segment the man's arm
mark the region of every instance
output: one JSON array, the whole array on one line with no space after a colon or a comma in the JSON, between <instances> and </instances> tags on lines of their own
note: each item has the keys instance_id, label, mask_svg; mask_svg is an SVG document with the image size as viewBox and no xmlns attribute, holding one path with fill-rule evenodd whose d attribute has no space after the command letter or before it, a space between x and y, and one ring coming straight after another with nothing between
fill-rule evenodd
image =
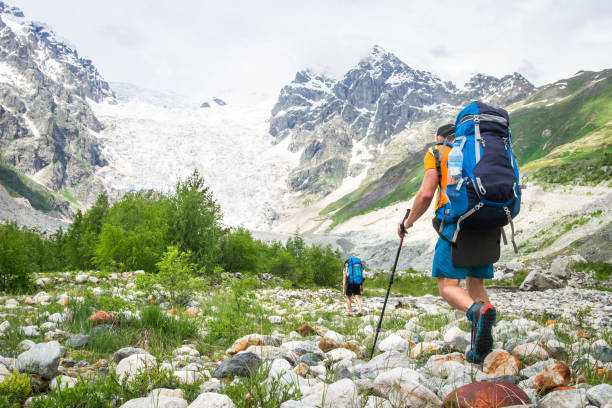
<instances>
[{"instance_id":1,"label":"man's arm","mask_svg":"<svg viewBox=\"0 0 612 408\"><path fill-rule=\"evenodd\" d=\"M439 183L436 169L427 169L425 172L423 181L421 186L415 197L409 217L404 222L404 226L406 229L411 228L414 223L423 215L430 205ZM404 234L398 224L398 235L402 238Z\"/></svg>"}]
</instances>

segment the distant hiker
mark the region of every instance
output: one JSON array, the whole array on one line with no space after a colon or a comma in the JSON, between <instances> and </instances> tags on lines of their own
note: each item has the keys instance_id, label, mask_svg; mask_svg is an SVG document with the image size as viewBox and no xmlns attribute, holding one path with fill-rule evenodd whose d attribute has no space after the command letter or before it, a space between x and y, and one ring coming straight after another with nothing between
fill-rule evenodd
<instances>
[{"instance_id":1,"label":"distant hiker","mask_svg":"<svg viewBox=\"0 0 612 408\"><path fill-rule=\"evenodd\" d=\"M345 261L344 265L343 280L342 285L346 301L349 316L353 315L352 311L351 298L354 294L359 311L358 313L361 317L364 313L360 296L363 289L363 283L364 279L363 274L363 265L361 260L356 257L350 257Z\"/></svg>"},{"instance_id":2,"label":"distant hiker","mask_svg":"<svg viewBox=\"0 0 612 408\"><path fill-rule=\"evenodd\" d=\"M425 172L421 187L415 197L410 214L406 220L397 227L400 238L428 208L437 189L435 209L434 227L440 236L436 244L431 275L438 279L439 293L451 307L464 311L472 325L472 344L465 357L472 362L481 363L493 347L492 328L496 319L496 311L490 302L482 280L493 278L493 263L499 259L500 235L507 241L502 227L510 223L512 227L512 242L516 249L512 219L518 212L520 204L520 189L518 185L518 168L510 144L509 120L506 110L493 108L479 102L474 102L466 107L458 116L455 125L449 124L440 127L436 134L436 145L427 151L424 161ZM466 279L467 292L460 285L460 279Z\"/></svg>"}]
</instances>

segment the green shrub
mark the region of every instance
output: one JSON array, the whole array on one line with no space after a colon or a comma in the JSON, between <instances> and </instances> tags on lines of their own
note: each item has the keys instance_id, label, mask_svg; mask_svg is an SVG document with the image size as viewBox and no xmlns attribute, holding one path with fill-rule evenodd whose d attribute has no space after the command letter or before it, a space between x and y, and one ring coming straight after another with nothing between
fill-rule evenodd
<instances>
[{"instance_id":1,"label":"green shrub","mask_svg":"<svg viewBox=\"0 0 612 408\"><path fill-rule=\"evenodd\" d=\"M192 174L183 181L179 180L175 187L175 193L171 200L173 207L171 230L172 244L176 246L183 252L192 252L195 261L200 267L204 267L208 270L212 270L216 263L219 252L219 240L223 232L220 224L222 217L221 209L214 199L212 193L196 169Z\"/></svg>"},{"instance_id":2,"label":"green shrub","mask_svg":"<svg viewBox=\"0 0 612 408\"><path fill-rule=\"evenodd\" d=\"M143 269L147 271L156 271L156 264L160 259L170 241L171 204L167 197L153 192L143 192L128 194L110 208L104 224L101 229L99 242L96 248L96 265L104 269Z\"/></svg>"},{"instance_id":3,"label":"green shrub","mask_svg":"<svg viewBox=\"0 0 612 408\"><path fill-rule=\"evenodd\" d=\"M598 281L605 282L609 282L612 277L612 264L605 262L580 262L571 267L574 271L593 271L594 273L593 278Z\"/></svg>"},{"instance_id":4,"label":"green shrub","mask_svg":"<svg viewBox=\"0 0 612 408\"><path fill-rule=\"evenodd\" d=\"M239 228L233 231L229 231L221 240L220 257L220 264L227 272L252 271L256 271L258 266L258 262L260 255L260 247L252 237L250 232L243 228Z\"/></svg>"},{"instance_id":5,"label":"green shrub","mask_svg":"<svg viewBox=\"0 0 612 408\"><path fill-rule=\"evenodd\" d=\"M174 307L185 306L189 301L194 292L204 290L206 286L204 281L200 278L195 276L196 265L190 263L191 253L180 253L178 248L172 246L167 248L161 259L156 265L159 272L140 275L137 278L137 286L151 294L157 297L165 295L169 297L170 304Z\"/></svg>"},{"instance_id":6,"label":"green shrub","mask_svg":"<svg viewBox=\"0 0 612 408\"><path fill-rule=\"evenodd\" d=\"M28 255L28 248L26 234L13 222L8 222L4 224L0 224L0 290L4 291L22 289L27 288L30 284L29 272L34 266L32 261Z\"/></svg>"},{"instance_id":7,"label":"green shrub","mask_svg":"<svg viewBox=\"0 0 612 408\"><path fill-rule=\"evenodd\" d=\"M251 278L249 279L233 280L231 286L226 290L218 292L215 295L208 314L214 318L208 322L208 327L209 333L206 339L209 343L227 346L231 345L234 340L247 334L256 333L260 333L265 334L271 332L271 325L265 317L264 310L255 301L253 290L258 284L257 279Z\"/></svg>"},{"instance_id":8,"label":"green shrub","mask_svg":"<svg viewBox=\"0 0 612 408\"><path fill-rule=\"evenodd\" d=\"M30 380L29 376L14 371L11 375L0 382L0 406L10 407L13 404L23 403L30 395L32 391L30 384ZM4 402L2 399L4 396Z\"/></svg>"}]
</instances>

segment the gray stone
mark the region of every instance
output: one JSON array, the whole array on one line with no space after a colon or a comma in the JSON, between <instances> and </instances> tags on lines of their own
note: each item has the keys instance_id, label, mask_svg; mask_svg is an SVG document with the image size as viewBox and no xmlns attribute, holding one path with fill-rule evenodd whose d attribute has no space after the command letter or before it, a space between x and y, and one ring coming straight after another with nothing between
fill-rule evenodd
<instances>
[{"instance_id":1,"label":"gray stone","mask_svg":"<svg viewBox=\"0 0 612 408\"><path fill-rule=\"evenodd\" d=\"M56 341L52 341L52 342L36 344L31 348L18 356L16 365L16 369L21 372L35 373L46 379L50 380L57 375L60 358L65 354L65 349Z\"/></svg>"},{"instance_id":2,"label":"gray stone","mask_svg":"<svg viewBox=\"0 0 612 408\"><path fill-rule=\"evenodd\" d=\"M144 349L138 348L127 347L121 349L117 351L113 354L112 361L116 362L117 363L121 361L121 360L134 354L147 354L147 353Z\"/></svg>"},{"instance_id":3,"label":"gray stone","mask_svg":"<svg viewBox=\"0 0 612 408\"><path fill-rule=\"evenodd\" d=\"M336 378L335 376L336 381L338 381L345 378L352 379L353 376L352 371L353 364L351 360L342 360L335 365Z\"/></svg>"},{"instance_id":4,"label":"gray stone","mask_svg":"<svg viewBox=\"0 0 612 408\"><path fill-rule=\"evenodd\" d=\"M90 337L86 335L81 333L73 336L69 339L66 341L66 345L72 348L76 349L85 346L88 342L90 338Z\"/></svg>"},{"instance_id":5,"label":"gray stone","mask_svg":"<svg viewBox=\"0 0 612 408\"><path fill-rule=\"evenodd\" d=\"M233 376L248 377L252 373L257 371L261 364L261 359L256 354L247 352L237 354L222 362L220 366L214 371L213 377L218 378L225 378L229 376Z\"/></svg>"},{"instance_id":6,"label":"gray stone","mask_svg":"<svg viewBox=\"0 0 612 408\"><path fill-rule=\"evenodd\" d=\"M214 378L210 380L202 383L199 389L201 394L202 393L211 392L215 392L219 391L221 384L219 380L215 378Z\"/></svg>"},{"instance_id":7,"label":"gray stone","mask_svg":"<svg viewBox=\"0 0 612 408\"><path fill-rule=\"evenodd\" d=\"M541 291L549 289L559 288L563 285L552 277L544 274L540 272L534 270L527 276L519 288L519 290L524 291Z\"/></svg>"},{"instance_id":8,"label":"gray stone","mask_svg":"<svg viewBox=\"0 0 612 408\"><path fill-rule=\"evenodd\" d=\"M589 402L598 407L602 406L607 403L612 403L612 385L608 384L600 384L587 390L586 396Z\"/></svg>"},{"instance_id":9,"label":"gray stone","mask_svg":"<svg viewBox=\"0 0 612 408\"><path fill-rule=\"evenodd\" d=\"M302 362L310 366L318 365L323 359L320 355L312 353L308 353L303 355L297 360L296 364L302 363Z\"/></svg>"},{"instance_id":10,"label":"gray stone","mask_svg":"<svg viewBox=\"0 0 612 408\"><path fill-rule=\"evenodd\" d=\"M593 357L603 362L604 363L608 363L612 362L612 348L606 345L593 345L593 346L590 353Z\"/></svg>"},{"instance_id":11,"label":"gray stone","mask_svg":"<svg viewBox=\"0 0 612 408\"><path fill-rule=\"evenodd\" d=\"M538 408L581 408L586 406L587 404L586 390L582 389L569 389L571 390L555 391L550 393L543 398L537 405Z\"/></svg>"},{"instance_id":12,"label":"gray stone","mask_svg":"<svg viewBox=\"0 0 612 408\"><path fill-rule=\"evenodd\" d=\"M425 381L425 377L422 374L410 369L404 368L395 368L395 369L379 374L374 381L375 387L380 391L382 395L388 395L389 400L393 406L406 406L422 408L438 408L442 403L439 397L431 390L420 383Z\"/></svg>"},{"instance_id":13,"label":"gray stone","mask_svg":"<svg viewBox=\"0 0 612 408\"><path fill-rule=\"evenodd\" d=\"M395 351L390 351L378 355L368 362L354 367L353 373L356 378L368 378L373 379L377 377L379 373L399 367L410 368L414 368L415 366L414 362L403 353Z\"/></svg>"},{"instance_id":14,"label":"gray stone","mask_svg":"<svg viewBox=\"0 0 612 408\"><path fill-rule=\"evenodd\" d=\"M528 378L532 377L542 372L545 368L554 366L556 360L552 359L547 360L534 363L534 364L524 368L518 374L523 377Z\"/></svg>"}]
</instances>

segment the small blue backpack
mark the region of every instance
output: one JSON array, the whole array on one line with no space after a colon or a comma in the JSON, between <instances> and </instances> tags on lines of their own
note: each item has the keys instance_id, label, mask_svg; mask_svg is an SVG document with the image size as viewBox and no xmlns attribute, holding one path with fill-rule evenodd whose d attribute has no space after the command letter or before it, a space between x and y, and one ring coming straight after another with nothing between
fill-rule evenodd
<instances>
[{"instance_id":1,"label":"small blue backpack","mask_svg":"<svg viewBox=\"0 0 612 408\"><path fill-rule=\"evenodd\" d=\"M348 271L349 283L353 284L362 285L364 280L362 264L360 259L356 257L351 257L347 259L348 265Z\"/></svg>"},{"instance_id":2,"label":"small blue backpack","mask_svg":"<svg viewBox=\"0 0 612 408\"><path fill-rule=\"evenodd\" d=\"M514 226L512 220L520 212L521 188L519 184L519 171L517 162L511 146L511 136L508 113L504 109L492 107L478 101L468 105L458 114L455 124L455 139L452 147L459 147L463 155L462 174L455 184L447 185L444 193L451 203L439 209L435 217L440 221L439 233L441 234L445 222L457 222L457 227L450 243L455 243L461 229L489 229L510 224L512 232L511 242L516 253L517 249L514 239ZM503 228L501 228L502 238L507 241Z\"/></svg>"}]
</instances>

